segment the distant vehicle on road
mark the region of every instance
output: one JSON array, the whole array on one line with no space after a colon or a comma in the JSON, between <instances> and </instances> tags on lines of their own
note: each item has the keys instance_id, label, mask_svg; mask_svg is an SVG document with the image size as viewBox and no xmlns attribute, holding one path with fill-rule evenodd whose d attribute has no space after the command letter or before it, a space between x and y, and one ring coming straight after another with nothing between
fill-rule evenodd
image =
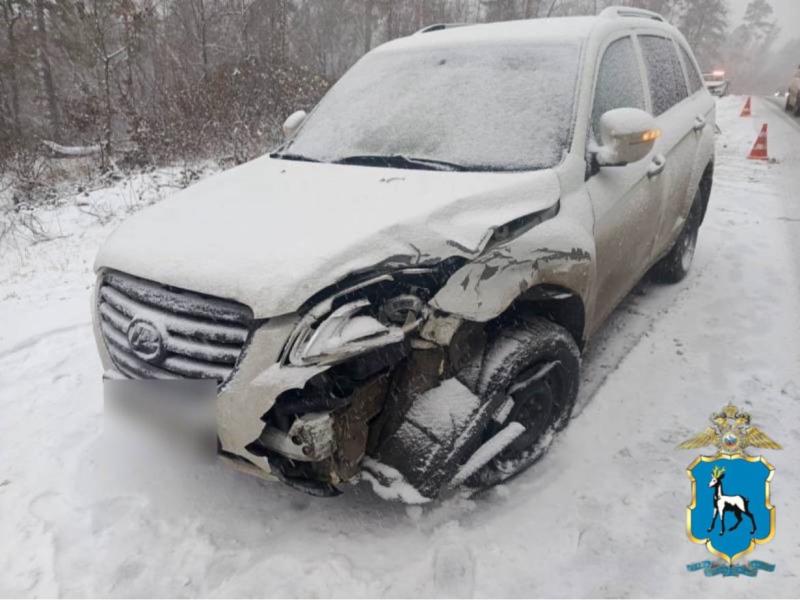
<instances>
[{"instance_id":1,"label":"distant vehicle on road","mask_svg":"<svg viewBox=\"0 0 800 600\"><path fill-rule=\"evenodd\" d=\"M786 98L786 103L785 108L787 112L793 112L795 116L800 116L800 66L798 66L789 85L788 92Z\"/></svg>"},{"instance_id":2,"label":"distant vehicle on road","mask_svg":"<svg viewBox=\"0 0 800 600\"><path fill-rule=\"evenodd\" d=\"M713 95L720 97L726 96L729 91L730 81L725 78L726 74L724 70L715 70L710 73L704 73L703 76L704 83L709 92Z\"/></svg>"}]
</instances>

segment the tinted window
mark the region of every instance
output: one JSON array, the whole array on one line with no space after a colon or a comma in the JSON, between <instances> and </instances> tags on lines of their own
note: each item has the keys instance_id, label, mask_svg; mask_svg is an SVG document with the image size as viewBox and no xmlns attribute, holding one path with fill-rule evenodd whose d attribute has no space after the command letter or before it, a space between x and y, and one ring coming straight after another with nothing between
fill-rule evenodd
<instances>
[{"instance_id":1,"label":"tinted window","mask_svg":"<svg viewBox=\"0 0 800 600\"><path fill-rule=\"evenodd\" d=\"M695 92L703 87L703 81L695 66L695 64L688 52L681 46L679 46L688 77L691 93Z\"/></svg>"},{"instance_id":2,"label":"tinted window","mask_svg":"<svg viewBox=\"0 0 800 600\"><path fill-rule=\"evenodd\" d=\"M657 116L663 113L675 104L688 96L685 79L674 44L670 39L654 36L640 36L640 40L645 59L653 105L653 114Z\"/></svg>"},{"instance_id":3,"label":"tinted window","mask_svg":"<svg viewBox=\"0 0 800 600\"><path fill-rule=\"evenodd\" d=\"M615 108L646 108L643 87L639 67L631 37L615 40L607 49L600 65L596 86L592 117L592 125L596 140L599 139L599 120L604 113Z\"/></svg>"}]
</instances>

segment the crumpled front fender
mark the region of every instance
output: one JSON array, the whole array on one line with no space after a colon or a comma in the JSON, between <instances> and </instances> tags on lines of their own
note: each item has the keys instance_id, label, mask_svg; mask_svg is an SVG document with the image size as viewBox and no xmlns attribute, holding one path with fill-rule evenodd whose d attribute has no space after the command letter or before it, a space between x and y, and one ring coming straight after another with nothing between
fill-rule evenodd
<instances>
[{"instance_id":1,"label":"crumpled front fender","mask_svg":"<svg viewBox=\"0 0 800 600\"><path fill-rule=\"evenodd\" d=\"M540 284L556 285L571 290L583 299L588 298L596 274L594 241L588 231L574 223L558 217L541 224L508 242L489 248L479 257L456 271L430 302L438 310L478 322L486 322L500 315L518 298L529 289Z\"/></svg>"}]
</instances>

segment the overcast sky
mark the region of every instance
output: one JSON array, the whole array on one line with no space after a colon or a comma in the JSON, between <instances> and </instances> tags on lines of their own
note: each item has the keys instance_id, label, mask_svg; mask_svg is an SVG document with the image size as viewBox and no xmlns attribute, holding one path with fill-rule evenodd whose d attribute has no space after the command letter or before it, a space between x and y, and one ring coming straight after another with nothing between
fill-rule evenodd
<instances>
[{"instance_id":1,"label":"overcast sky","mask_svg":"<svg viewBox=\"0 0 800 600\"><path fill-rule=\"evenodd\" d=\"M769 0L770 4L773 6L775 17L781 29L779 37L774 47L778 48L793 38L800 37L800 0ZM735 27L740 23L749 0L728 0L731 10L731 24Z\"/></svg>"}]
</instances>

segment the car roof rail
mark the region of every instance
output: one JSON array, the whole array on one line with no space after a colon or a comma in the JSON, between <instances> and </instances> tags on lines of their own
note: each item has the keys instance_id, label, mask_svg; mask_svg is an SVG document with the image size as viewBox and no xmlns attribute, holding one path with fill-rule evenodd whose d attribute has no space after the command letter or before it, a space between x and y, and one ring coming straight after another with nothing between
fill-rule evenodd
<instances>
[{"instance_id":1,"label":"car roof rail","mask_svg":"<svg viewBox=\"0 0 800 600\"><path fill-rule=\"evenodd\" d=\"M650 19L662 22L666 22L663 16L653 11L633 7L619 6L609 6L599 13L599 17L614 18L629 17Z\"/></svg>"},{"instance_id":2,"label":"car roof rail","mask_svg":"<svg viewBox=\"0 0 800 600\"><path fill-rule=\"evenodd\" d=\"M448 29L469 25L469 23L437 23L426 26L415 32L415 35L418 34L428 33Z\"/></svg>"}]
</instances>

